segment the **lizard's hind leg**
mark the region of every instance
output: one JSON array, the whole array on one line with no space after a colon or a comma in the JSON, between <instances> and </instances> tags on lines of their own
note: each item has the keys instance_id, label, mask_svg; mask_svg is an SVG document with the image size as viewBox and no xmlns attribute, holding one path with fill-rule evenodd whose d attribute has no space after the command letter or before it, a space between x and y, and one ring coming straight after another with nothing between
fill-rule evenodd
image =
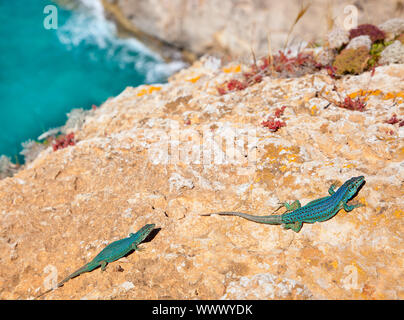
<instances>
[{"instance_id":1,"label":"lizard's hind leg","mask_svg":"<svg viewBox=\"0 0 404 320\"><path fill-rule=\"evenodd\" d=\"M300 208L301 206L301 204L299 200L295 200L294 202L290 204L286 202L281 203L281 206L276 209L273 213L277 212L277 211L283 207L287 208L286 209L286 212L290 212Z\"/></svg>"},{"instance_id":2,"label":"lizard's hind leg","mask_svg":"<svg viewBox=\"0 0 404 320\"><path fill-rule=\"evenodd\" d=\"M101 261L101 270L104 271L105 271L106 267L108 263L107 261Z\"/></svg>"},{"instance_id":3,"label":"lizard's hind leg","mask_svg":"<svg viewBox=\"0 0 404 320\"><path fill-rule=\"evenodd\" d=\"M298 221L297 221L293 223L288 223L284 225L284 228L287 229L291 229L297 233L301 230L303 223L304 222Z\"/></svg>"}]
</instances>

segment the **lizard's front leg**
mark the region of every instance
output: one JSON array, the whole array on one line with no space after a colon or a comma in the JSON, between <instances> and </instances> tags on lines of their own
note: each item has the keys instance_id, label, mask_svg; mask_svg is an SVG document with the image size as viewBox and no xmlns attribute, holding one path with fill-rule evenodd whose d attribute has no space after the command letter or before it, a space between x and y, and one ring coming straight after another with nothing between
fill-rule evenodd
<instances>
[{"instance_id":1,"label":"lizard's front leg","mask_svg":"<svg viewBox=\"0 0 404 320\"><path fill-rule=\"evenodd\" d=\"M144 248L138 247L136 244L132 244L132 249L136 251L136 250L139 251L144 251Z\"/></svg>"},{"instance_id":2,"label":"lizard's front leg","mask_svg":"<svg viewBox=\"0 0 404 320\"><path fill-rule=\"evenodd\" d=\"M334 183L329 187L328 192L331 196L332 195L336 192L335 191L336 184Z\"/></svg>"}]
</instances>

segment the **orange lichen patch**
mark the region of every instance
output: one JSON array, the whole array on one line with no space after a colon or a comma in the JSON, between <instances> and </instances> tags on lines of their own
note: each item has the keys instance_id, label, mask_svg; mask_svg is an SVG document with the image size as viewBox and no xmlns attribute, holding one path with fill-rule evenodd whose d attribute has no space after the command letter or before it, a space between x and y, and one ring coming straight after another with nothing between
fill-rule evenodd
<instances>
[{"instance_id":1,"label":"orange lichen patch","mask_svg":"<svg viewBox=\"0 0 404 320\"><path fill-rule=\"evenodd\" d=\"M152 92L161 90L162 88L157 86L153 86L149 85L151 86L144 86L137 94L137 96L142 96L146 94L151 94Z\"/></svg>"},{"instance_id":2,"label":"orange lichen patch","mask_svg":"<svg viewBox=\"0 0 404 320\"><path fill-rule=\"evenodd\" d=\"M383 97L383 101L384 100L394 99L396 95L392 92L390 92L386 93Z\"/></svg>"},{"instance_id":3,"label":"orange lichen patch","mask_svg":"<svg viewBox=\"0 0 404 320\"><path fill-rule=\"evenodd\" d=\"M254 183L259 184L261 181L261 177L259 176L255 176L254 179ZM251 184L250 188L254 185L252 184Z\"/></svg>"},{"instance_id":4,"label":"orange lichen patch","mask_svg":"<svg viewBox=\"0 0 404 320\"><path fill-rule=\"evenodd\" d=\"M354 265L357 269L360 275L365 275L367 274L365 270L358 265L358 263L354 262L353 263Z\"/></svg>"},{"instance_id":5,"label":"orange lichen patch","mask_svg":"<svg viewBox=\"0 0 404 320\"><path fill-rule=\"evenodd\" d=\"M280 147L279 150L279 152L284 151L289 152L293 149L292 148L288 147Z\"/></svg>"},{"instance_id":6,"label":"orange lichen patch","mask_svg":"<svg viewBox=\"0 0 404 320\"><path fill-rule=\"evenodd\" d=\"M288 160L288 162L296 162L296 161L299 157L298 155L294 154L287 154L286 156Z\"/></svg>"},{"instance_id":7,"label":"orange lichen patch","mask_svg":"<svg viewBox=\"0 0 404 320\"><path fill-rule=\"evenodd\" d=\"M192 83L196 83L200 78L202 76L199 75L194 77L193 77L186 80L187 81Z\"/></svg>"},{"instance_id":8,"label":"orange lichen patch","mask_svg":"<svg viewBox=\"0 0 404 320\"><path fill-rule=\"evenodd\" d=\"M354 92L353 92L349 94L348 93L348 98L349 96L352 100L353 99L361 95L362 95L362 90Z\"/></svg>"},{"instance_id":9,"label":"orange lichen patch","mask_svg":"<svg viewBox=\"0 0 404 320\"><path fill-rule=\"evenodd\" d=\"M378 89L376 90L371 91L370 95L374 95L377 96L383 93L382 92L382 91Z\"/></svg>"},{"instance_id":10,"label":"orange lichen patch","mask_svg":"<svg viewBox=\"0 0 404 320\"><path fill-rule=\"evenodd\" d=\"M347 164L346 164L342 167L347 168L352 168L355 166L353 164L349 163Z\"/></svg>"},{"instance_id":11,"label":"orange lichen patch","mask_svg":"<svg viewBox=\"0 0 404 320\"><path fill-rule=\"evenodd\" d=\"M353 92L347 95L352 99L353 99L360 96L365 97L367 97L371 95L376 96L378 96L384 93L380 90L378 89L376 90L360 90Z\"/></svg>"},{"instance_id":12,"label":"orange lichen patch","mask_svg":"<svg viewBox=\"0 0 404 320\"><path fill-rule=\"evenodd\" d=\"M262 159L261 163L265 168L261 172L260 176L265 180L263 181L268 181L270 176L276 176L289 170L290 168L288 164L293 162L298 163L302 163L303 161L299 155L300 149L299 147L286 147L276 146L272 144L265 146L265 152L260 159Z\"/></svg>"},{"instance_id":13,"label":"orange lichen patch","mask_svg":"<svg viewBox=\"0 0 404 320\"><path fill-rule=\"evenodd\" d=\"M400 218L404 217L404 211L400 209L397 209L392 213L395 217Z\"/></svg>"},{"instance_id":14,"label":"orange lichen patch","mask_svg":"<svg viewBox=\"0 0 404 320\"><path fill-rule=\"evenodd\" d=\"M360 90L350 93L348 96L353 99L359 96L366 97L371 95L376 96L383 95L383 99L388 100L388 99L392 99L397 97L404 98L404 92L396 92L398 93L392 92L387 92L385 95L382 91L378 89L376 90Z\"/></svg>"},{"instance_id":15,"label":"orange lichen patch","mask_svg":"<svg viewBox=\"0 0 404 320\"><path fill-rule=\"evenodd\" d=\"M403 91L397 92L390 92L384 93L380 90L378 89L376 90L359 90L351 93L346 96L350 98L350 99L354 99L358 97L363 97L363 101L368 101L370 95L371 96L382 96L381 99L386 100L397 99L396 103L400 104L404 103L404 93ZM399 99L396 98L401 98Z\"/></svg>"},{"instance_id":16,"label":"orange lichen patch","mask_svg":"<svg viewBox=\"0 0 404 320\"><path fill-rule=\"evenodd\" d=\"M223 70L223 72L228 73L237 73L241 72L241 65L239 64L234 66L225 67L221 70Z\"/></svg>"},{"instance_id":17,"label":"orange lichen patch","mask_svg":"<svg viewBox=\"0 0 404 320\"><path fill-rule=\"evenodd\" d=\"M369 205L368 204L365 197L360 197L358 200L358 202L364 205L365 207Z\"/></svg>"},{"instance_id":18,"label":"orange lichen patch","mask_svg":"<svg viewBox=\"0 0 404 320\"><path fill-rule=\"evenodd\" d=\"M315 105L313 105L310 110L311 114L311 115L315 115L317 110L317 106Z\"/></svg>"}]
</instances>

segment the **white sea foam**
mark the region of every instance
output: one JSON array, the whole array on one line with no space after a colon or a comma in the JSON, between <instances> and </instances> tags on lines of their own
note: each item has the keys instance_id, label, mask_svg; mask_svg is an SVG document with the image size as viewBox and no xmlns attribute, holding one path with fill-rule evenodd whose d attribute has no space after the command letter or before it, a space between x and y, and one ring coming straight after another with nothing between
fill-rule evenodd
<instances>
[{"instance_id":1,"label":"white sea foam","mask_svg":"<svg viewBox=\"0 0 404 320\"><path fill-rule=\"evenodd\" d=\"M60 41L69 49L80 45L95 46L104 51L106 59L113 59L118 62L119 68L133 68L146 76L146 82L154 82L159 81L163 78L168 76L186 66L183 61L175 61L168 63L164 62L160 56L150 50L142 43L134 38L119 38L117 35L117 29L115 24L105 18L104 9L99 0L78 0L78 7L66 23L58 28L57 35ZM93 59L97 59L97 55L92 55Z\"/></svg>"}]
</instances>

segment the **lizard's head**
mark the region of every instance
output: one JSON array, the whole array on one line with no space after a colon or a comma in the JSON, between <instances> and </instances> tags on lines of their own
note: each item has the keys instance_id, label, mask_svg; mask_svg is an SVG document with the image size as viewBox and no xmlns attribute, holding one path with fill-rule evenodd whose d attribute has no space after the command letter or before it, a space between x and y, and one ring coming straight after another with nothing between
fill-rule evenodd
<instances>
[{"instance_id":1,"label":"lizard's head","mask_svg":"<svg viewBox=\"0 0 404 320\"><path fill-rule=\"evenodd\" d=\"M365 180L364 176L359 176L357 177L353 177L347 181L345 182L347 189L347 199L349 199L353 197L365 181Z\"/></svg>"},{"instance_id":2,"label":"lizard's head","mask_svg":"<svg viewBox=\"0 0 404 320\"><path fill-rule=\"evenodd\" d=\"M141 228L136 234L138 236L139 242L139 243L145 239L155 227L155 224L147 224Z\"/></svg>"}]
</instances>

